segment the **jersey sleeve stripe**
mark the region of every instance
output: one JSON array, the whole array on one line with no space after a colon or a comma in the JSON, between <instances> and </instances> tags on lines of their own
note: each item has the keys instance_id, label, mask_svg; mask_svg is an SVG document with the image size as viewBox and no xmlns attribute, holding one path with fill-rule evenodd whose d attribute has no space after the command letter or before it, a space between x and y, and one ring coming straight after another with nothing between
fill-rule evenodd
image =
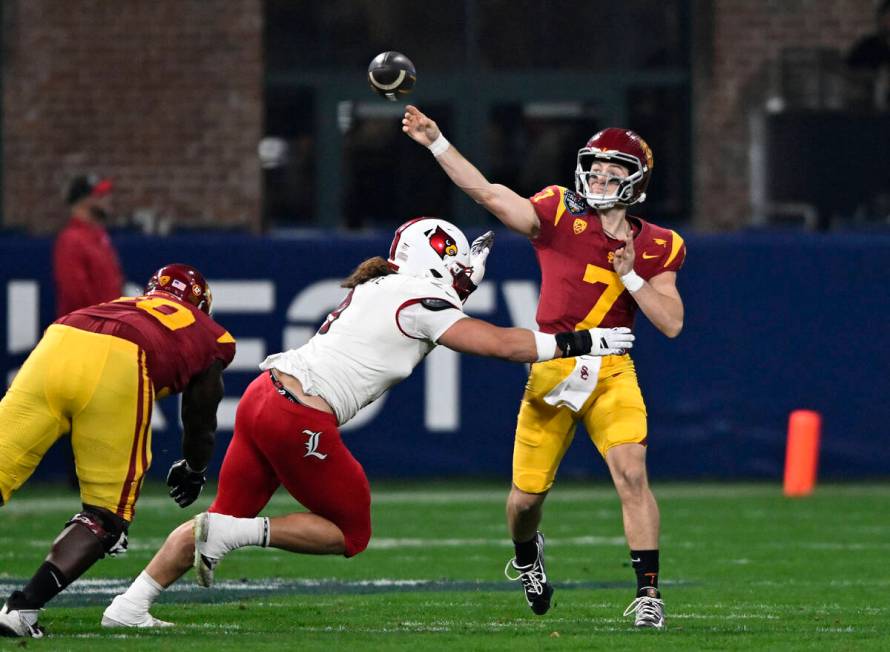
<instances>
[{"instance_id":1,"label":"jersey sleeve stripe","mask_svg":"<svg viewBox=\"0 0 890 652\"><path fill-rule=\"evenodd\" d=\"M235 343L235 339L232 337L228 331L226 331L216 339L218 343Z\"/></svg>"},{"instance_id":2,"label":"jersey sleeve stripe","mask_svg":"<svg viewBox=\"0 0 890 652\"><path fill-rule=\"evenodd\" d=\"M663 267L667 267L674 259L677 255L681 249L684 243L683 238L676 232L672 230L671 232L672 236L672 247L671 252L664 264Z\"/></svg>"},{"instance_id":3,"label":"jersey sleeve stripe","mask_svg":"<svg viewBox=\"0 0 890 652\"><path fill-rule=\"evenodd\" d=\"M559 197L558 201L557 208L554 220L554 226L558 225L559 222L566 210L565 202L564 199L566 188L559 186L558 189L559 193Z\"/></svg>"}]
</instances>

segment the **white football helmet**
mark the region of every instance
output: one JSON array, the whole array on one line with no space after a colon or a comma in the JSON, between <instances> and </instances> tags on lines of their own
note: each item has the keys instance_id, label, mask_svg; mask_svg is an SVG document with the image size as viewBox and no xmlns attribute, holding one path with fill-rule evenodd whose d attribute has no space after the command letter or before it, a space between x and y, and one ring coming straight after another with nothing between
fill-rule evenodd
<instances>
[{"instance_id":1,"label":"white football helmet","mask_svg":"<svg viewBox=\"0 0 890 652\"><path fill-rule=\"evenodd\" d=\"M407 221L396 230L389 252L388 263L398 273L417 277L441 280L452 286L454 278L470 267L470 247L466 237L459 228L447 221L438 218L420 217Z\"/></svg>"}]
</instances>

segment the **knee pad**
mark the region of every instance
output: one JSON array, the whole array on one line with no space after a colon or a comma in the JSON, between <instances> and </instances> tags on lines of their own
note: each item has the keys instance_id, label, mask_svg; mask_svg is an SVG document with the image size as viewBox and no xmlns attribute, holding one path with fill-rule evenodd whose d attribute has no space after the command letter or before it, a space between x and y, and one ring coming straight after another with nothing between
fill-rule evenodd
<instances>
[{"instance_id":1,"label":"knee pad","mask_svg":"<svg viewBox=\"0 0 890 652\"><path fill-rule=\"evenodd\" d=\"M128 545L128 532L129 522L106 510L85 505L83 510L72 517L65 525L79 524L87 528L99 540L105 554L112 556L125 552Z\"/></svg>"}]
</instances>

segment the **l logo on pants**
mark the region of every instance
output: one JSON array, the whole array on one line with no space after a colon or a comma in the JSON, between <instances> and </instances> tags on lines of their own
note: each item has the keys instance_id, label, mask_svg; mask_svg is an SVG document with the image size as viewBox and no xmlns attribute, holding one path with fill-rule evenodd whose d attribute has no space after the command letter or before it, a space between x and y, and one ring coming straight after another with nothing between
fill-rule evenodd
<instances>
[{"instance_id":1,"label":"l logo on pants","mask_svg":"<svg viewBox=\"0 0 890 652\"><path fill-rule=\"evenodd\" d=\"M303 457L308 457L313 456L323 461L329 455L318 452L317 448L319 443L319 439L322 432L316 432L306 429L302 432L310 437L305 444L307 452Z\"/></svg>"}]
</instances>

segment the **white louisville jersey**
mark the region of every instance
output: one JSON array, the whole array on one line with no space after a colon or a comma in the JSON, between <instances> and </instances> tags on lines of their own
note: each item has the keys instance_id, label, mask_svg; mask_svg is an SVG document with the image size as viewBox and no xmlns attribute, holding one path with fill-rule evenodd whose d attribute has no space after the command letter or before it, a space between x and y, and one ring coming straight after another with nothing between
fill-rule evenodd
<instances>
[{"instance_id":1,"label":"white louisville jersey","mask_svg":"<svg viewBox=\"0 0 890 652\"><path fill-rule=\"evenodd\" d=\"M392 386L410 375L415 367L434 348L439 337L457 321L465 317L460 300L453 288L429 279L390 273L355 287L328 317L317 333L302 347L269 356L260 364L261 369L277 369L299 379L305 393L322 397L334 410L339 424L344 424L363 407L377 399Z\"/></svg>"}]
</instances>

